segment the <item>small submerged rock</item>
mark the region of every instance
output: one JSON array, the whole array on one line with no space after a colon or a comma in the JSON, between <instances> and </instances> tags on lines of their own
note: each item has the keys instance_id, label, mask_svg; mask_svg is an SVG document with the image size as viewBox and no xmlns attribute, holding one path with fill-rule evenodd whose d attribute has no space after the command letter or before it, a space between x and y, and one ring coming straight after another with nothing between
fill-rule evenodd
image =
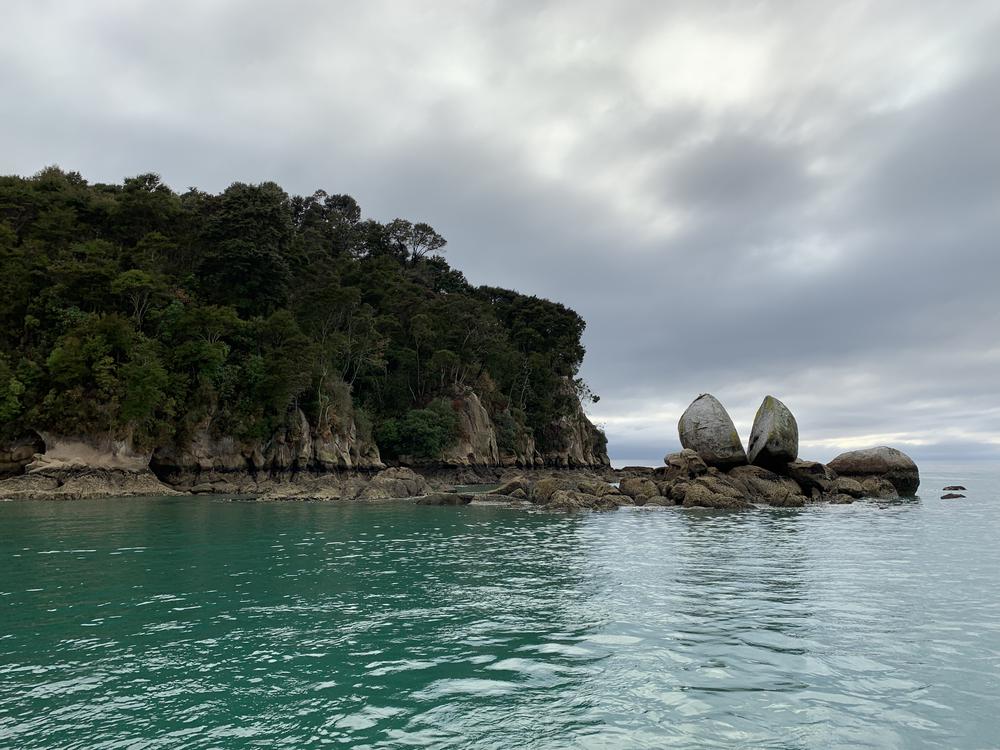
<instances>
[{"instance_id":1,"label":"small submerged rock","mask_svg":"<svg viewBox=\"0 0 1000 750\"><path fill-rule=\"evenodd\" d=\"M468 505L474 499L474 495L470 493L456 493L438 492L428 494L417 498L415 502L419 505L440 506L453 506Z\"/></svg>"},{"instance_id":2,"label":"small submerged rock","mask_svg":"<svg viewBox=\"0 0 1000 750\"><path fill-rule=\"evenodd\" d=\"M953 491L958 492L963 491L967 491L966 487L959 485L951 485L942 488L942 490L946 492Z\"/></svg>"},{"instance_id":3,"label":"small submerged rock","mask_svg":"<svg viewBox=\"0 0 1000 750\"><path fill-rule=\"evenodd\" d=\"M940 499L946 500L953 499L958 499L967 497L963 494L951 493L943 494Z\"/></svg>"}]
</instances>

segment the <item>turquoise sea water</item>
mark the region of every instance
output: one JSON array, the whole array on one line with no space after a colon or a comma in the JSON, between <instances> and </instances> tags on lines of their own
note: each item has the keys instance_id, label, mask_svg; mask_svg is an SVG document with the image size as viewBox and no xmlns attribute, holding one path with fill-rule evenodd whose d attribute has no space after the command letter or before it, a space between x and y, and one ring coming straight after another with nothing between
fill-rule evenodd
<instances>
[{"instance_id":1,"label":"turquoise sea water","mask_svg":"<svg viewBox=\"0 0 1000 750\"><path fill-rule=\"evenodd\" d=\"M982 467L924 469L924 491L918 501L731 513L666 509L560 516L487 508L236 503L204 498L0 503L0 748L174 748L323 747L603 748L726 747L783 748L999 748L1000 736L1000 472ZM940 501L938 488L959 479L970 489L966 500Z\"/></svg>"}]
</instances>

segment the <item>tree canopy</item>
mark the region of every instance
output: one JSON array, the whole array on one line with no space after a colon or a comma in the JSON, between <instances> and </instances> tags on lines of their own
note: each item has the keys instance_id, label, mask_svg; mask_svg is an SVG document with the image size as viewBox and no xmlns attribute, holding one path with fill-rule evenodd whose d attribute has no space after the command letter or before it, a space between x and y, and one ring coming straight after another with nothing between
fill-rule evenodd
<instances>
[{"instance_id":1,"label":"tree canopy","mask_svg":"<svg viewBox=\"0 0 1000 750\"><path fill-rule=\"evenodd\" d=\"M398 219L384 224L365 218L353 197L317 191L309 196L289 196L277 183L234 184L216 196L193 189L176 194L154 174L138 175L117 184L89 184L80 174L50 167L29 178L0 176L0 438L35 428L70 434L98 432L129 437L148 448L172 439L208 416L214 429L242 437L267 435L291 408L301 408L310 418L320 418L347 394L388 454L432 455L444 448L455 427L445 408L459 388L473 387L505 433L526 432L545 448L546 427L573 408L564 384L575 383L583 355L583 319L561 304L492 287L474 287L442 257L446 242L429 224Z\"/></svg>"}]
</instances>

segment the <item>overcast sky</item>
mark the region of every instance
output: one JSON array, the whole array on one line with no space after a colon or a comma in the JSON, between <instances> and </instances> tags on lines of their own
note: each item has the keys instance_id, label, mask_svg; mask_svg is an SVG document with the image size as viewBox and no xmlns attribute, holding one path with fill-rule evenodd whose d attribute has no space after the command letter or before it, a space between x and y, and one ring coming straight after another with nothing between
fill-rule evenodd
<instances>
[{"instance_id":1,"label":"overcast sky","mask_svg":"<svg viewBox=\"0 0 1000 750\"><path fill-rule=\"evenodd\" d=\"M588 0L420 2L178 2L5 0L0 9L0 173L32 174L49 163L80 172L93 183L155 170L175 189L223 190L230 182L275 180L292 193L343 192L356 196L368 217L425 220L449 240L447 258L473 282L506 286L565 302L587 319L585 377L602 399L589 412L607 430L613 459L654 463L677 446L676 419L700 392L712 392L727 406L746 440L755 409L767 392L781 398L799 418L802 455L825 459L846 448L890 443L918 457L997 458L1000 448L1000 2L971 0L594 2Z\"/></svg>"}]
</instances>

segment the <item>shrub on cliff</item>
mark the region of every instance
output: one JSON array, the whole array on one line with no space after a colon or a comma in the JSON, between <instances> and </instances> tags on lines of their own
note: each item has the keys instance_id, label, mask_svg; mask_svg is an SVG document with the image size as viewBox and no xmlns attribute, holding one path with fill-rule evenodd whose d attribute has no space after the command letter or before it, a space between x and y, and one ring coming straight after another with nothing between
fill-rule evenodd
<instances>
[{"instance_id":1,"label":"shrub on cliff","mask_svg":"<svg viewBox=\"0 0 1000 750\"><path fill-rule=\"evenodd\" d=\"M404 417L398 419L394 418L384 421L376 433L376 440L380 450L386 458L395 458L406 456L421 459L431 459L438 456L458 438L459 418L451 404L443 399L437 399L426 408L410 410Z\"/></svg>"}]
</instances>

